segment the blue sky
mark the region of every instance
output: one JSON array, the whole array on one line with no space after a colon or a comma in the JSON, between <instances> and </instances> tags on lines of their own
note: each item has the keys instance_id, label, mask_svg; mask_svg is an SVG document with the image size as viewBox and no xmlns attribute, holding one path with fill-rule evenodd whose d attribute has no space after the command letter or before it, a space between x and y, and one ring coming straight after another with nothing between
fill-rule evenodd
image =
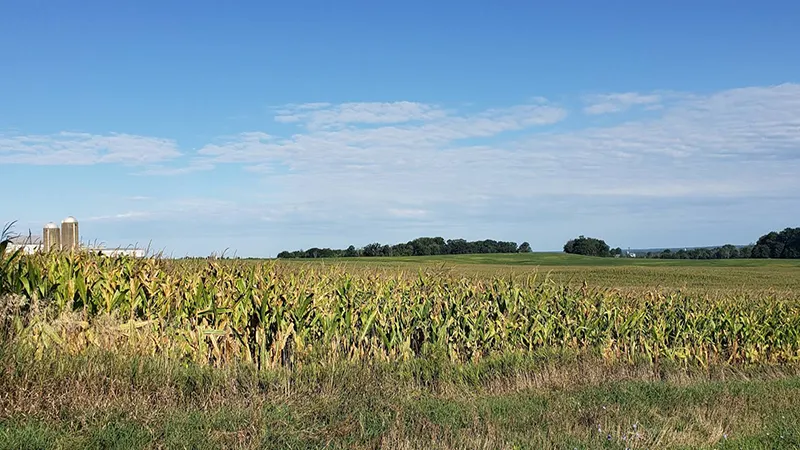
<instances>
[{"instance_id":1,"label":"blue sky","mask_svg":"<svg viewBox=\"0 0 800 450\"><path fill-rule=\"evenodd\" d=\"M0 221L18 220L17 230L38 233L45 222L73 215L80 221L82 239L111 245L148 244L177 256L225 251L244 256L273 256L282 249L403 242L419 236L529 241L535 250L559 250L566 240L581 234L604 238L611 246L638 247L744 244L771 230L798 225L800 198L800 39L798 2L621 2L489 2L485 1L325 2L98 2L9 1L0 3L0 171L6 190Z\"/></svg>"}]
</instances>

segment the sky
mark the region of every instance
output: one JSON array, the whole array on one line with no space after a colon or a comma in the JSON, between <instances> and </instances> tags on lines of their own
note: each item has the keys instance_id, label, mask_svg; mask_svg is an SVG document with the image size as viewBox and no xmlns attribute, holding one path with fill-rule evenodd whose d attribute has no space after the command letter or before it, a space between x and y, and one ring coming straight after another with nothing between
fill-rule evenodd
<instances>
[{"instance_id":1,"label":"sky","mask_svg":"<svg viewBox=\"0 0 800 450\"><path fill-rule=\"evenodd\" d=\"M219 254L270 257L283 250L404 242L421 236L528 241L535 251L560 250L568 239L583 235L601 238L612 246L637 248L748 244L767 232L800 225L800 26L800 3L791 1L548 2L408 1L399 2L349 1L235 2L189 1L68 2L0 0L0 178L5 188L0 222L16 221L16 232L40 234L44 223L77 217L82 241L114 246L139 245L174 256Z\"/></svg>"}]
</instances>

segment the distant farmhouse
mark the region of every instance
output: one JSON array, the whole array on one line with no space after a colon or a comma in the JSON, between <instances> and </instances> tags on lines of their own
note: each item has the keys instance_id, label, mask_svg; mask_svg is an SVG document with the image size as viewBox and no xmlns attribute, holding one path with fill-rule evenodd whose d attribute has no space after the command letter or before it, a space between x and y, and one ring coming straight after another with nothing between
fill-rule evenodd
<instances>
[{"instance_id":1,"label":"distant farmhouse","mask_svg":"<svg viewBox=\"0 0 800 450\"><path fill-rule=\"evenodd\" d=\"M17 236L10 239L9 250L14 251L21 249L22 253L27 254L32 254L38 251L42 248L42 240L40 236Z\"/></svg>"},{"instance_id":2,"label":"distant farmhouse","mask_svg":"<svg viewBox=\"0 0 800 450\"><path fill-rule=\"evenodd\" d=\"M145 256L146 250L137 248L106 248L102 246L88 246L80 243L78 221L71 216L63 220L60 227L52 222L46 224L43 228L42 236L18 236L11 239L9 250L14 251L20 249L22 253L31 254L47 250L78 251L85 251L97 253L103 256L131 256L140 258Z\"/></svg>"}]
</instances>

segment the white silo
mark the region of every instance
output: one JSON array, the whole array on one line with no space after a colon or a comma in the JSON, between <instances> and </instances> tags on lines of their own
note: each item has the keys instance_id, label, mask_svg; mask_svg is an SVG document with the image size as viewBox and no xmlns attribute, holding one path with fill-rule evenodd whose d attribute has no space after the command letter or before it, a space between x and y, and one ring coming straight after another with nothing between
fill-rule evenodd
<instances>
[{"instance_id":1,"label":"white silo","mask_svg":"<svg viewBox=\"0 0 800 450\"><path fill-rule=\"evenodd\" d=\"M48 251L59 250L61 247L60 231L58 225L52 222L46 224L43 228L43 250Z\"/></svg>"},{"instance_id":2,"label":"white silo","mask_svg":"<svg viewBox=\"0 0 800 450\"><path fill-rule=\"evenodd\" d=\"M79 230L77 221L74 217L70 216L62 221L61 232L61 246L63 250L77 250L79 247Z\"/></svg>"}]
</instances>

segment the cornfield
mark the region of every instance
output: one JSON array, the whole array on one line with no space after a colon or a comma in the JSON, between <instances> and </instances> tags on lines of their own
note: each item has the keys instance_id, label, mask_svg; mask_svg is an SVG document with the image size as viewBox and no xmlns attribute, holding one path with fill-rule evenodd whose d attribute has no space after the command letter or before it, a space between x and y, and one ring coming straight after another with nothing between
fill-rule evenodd
<instances>
[{"instance_id":1,"label":"cornfield","mask_svg":"<svg viewBox=\"0 0 800 450\"><path fill-rule=\"evenodd\" d=\"M800 359L800 302L763 296L704 299L679 293L627 292L561 285L545 278L465 277L428 270L410 273L363 270L355 273L336 267L291 267L272 262L249 263L216 259L185 261L152 258L104 257L86 253L54 253L0 256L0 332L4 340L30 347L40 354L49 348L72 353L94 348L113 350L125 349L146 355L164 355L186 361L217 366L245 362L264 368L288 367L325 362L371 360L394 362L436 356L458 363L476 362L487 356L544 350L573 350L594 352L609 360L664 360L682 364L735 363L783 363Z\"/></svg>"}]
</instances>

